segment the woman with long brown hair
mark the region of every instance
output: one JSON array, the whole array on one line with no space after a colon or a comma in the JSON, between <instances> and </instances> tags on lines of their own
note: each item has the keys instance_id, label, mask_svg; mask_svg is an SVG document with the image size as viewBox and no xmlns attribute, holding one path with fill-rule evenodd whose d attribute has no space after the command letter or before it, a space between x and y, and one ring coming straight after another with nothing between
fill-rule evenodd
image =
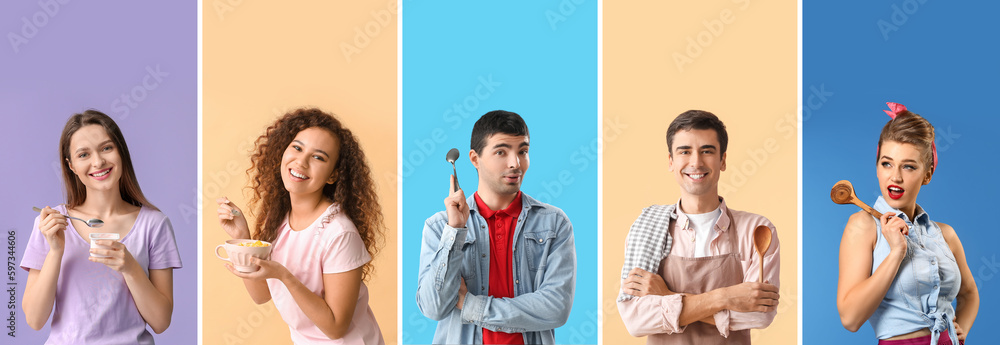
<instances>
[{"instance_id":1,"label":"woman with long brown hair","mask_svg":"<svg viewBox=\"0 0 1000 345\"><path fill-rule=\"evenodd\" d=\"M868 320L882 345L926 344L956 344L964 341L976 318L979 305L979 294L956 230L949 225L931 220L929 214L916 201L921 188L930 183L939 160L934 142L934 127L924 118L895 103L888 103L892 111L885 111L892 119L883 127L878 143L875 171L881 192L873 207L883 215L879 219L860 211L850 217L841 240L837 306L843 326L852 332L857 331ZM957 299L957 308L951 305Z\"/></svg>"},{"instance_id":2,"label":"woman with long brown hair","mask_svg":"<svg viewBox=\"0 0 1000 345\"><path fill-rule=\"evenodd\" d=\"M44 208L36 219L20 266L29 272L22 305L29 326L38 331L52 315L52 327L46 344L153 344L153 338L146 328L147 323L155 333L162 333L170 324L173 306L173 268L181 268L181 261L169 220L145 198L138 184L129 151L121 131L110 117L95 110L89 110L69 118L62 133L59 150L67 198L67 204ZM69 221L66 215L82 219L103 219L103 227L93 227L80 220ZM99 234L110 239L90 240L92 234ZM102 248L92 248L91 241L95 242Z\"/></svg>"},{"instance_id":3,"label":"woman with long brown hair","mask_svg":"<svg viewBox=\"0 0 1000 345\"><path fill-rule=\"evenodd\" d=\"M359 144L350 130L334 117L317 109L300 109L282 116L258 138L248 171L251 191L250 208L257 220L252 235L246 219L240 209L225 197L218 199L218 214L221 226L234 239L256 239L274 244L269 260L253 259L260 269L250 273L239 272L229 264L225 264L233 274L243 279L247 291L256 303L261 304L273 299L278 310L289 326L294 343L383 344L383 338L368 301L366 282L373 272L372 257L377 253L384 231L383 219L370 169Z\"/></svg>"}]
</instances>

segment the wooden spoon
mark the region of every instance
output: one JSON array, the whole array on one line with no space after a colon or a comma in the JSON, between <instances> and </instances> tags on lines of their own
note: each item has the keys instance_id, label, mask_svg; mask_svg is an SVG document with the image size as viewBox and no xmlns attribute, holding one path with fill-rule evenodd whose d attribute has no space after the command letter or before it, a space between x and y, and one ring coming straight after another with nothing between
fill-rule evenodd
<instances>
[{"instance_id":1,"label":"wooden spoon","mask_svg":"<svg viewBox=\"0 0 1000 345\"><path fill-rule=\"evenodd\" d=\"M882 214L858 199L856 195L852 184L846 180L840 180L831 188L831 197L832 201L838 204L853 204L858 206L868 213L876 218L881 218Z\"/></svg>"},{"instance_id":2,"label":"wooden spoon","mask_svg":"<svg viewBox=\"0 0 1000 345\"><path fill-rule=\"evenodd\" d=\"M760 262L760 269L759 282L764 283L763 272L764 263L763 258L764 253L769 250L771 239L771 230L767 226L761 225L753 231L753 237L754 247L756 248Z\"/></svg>"}]
</instances>

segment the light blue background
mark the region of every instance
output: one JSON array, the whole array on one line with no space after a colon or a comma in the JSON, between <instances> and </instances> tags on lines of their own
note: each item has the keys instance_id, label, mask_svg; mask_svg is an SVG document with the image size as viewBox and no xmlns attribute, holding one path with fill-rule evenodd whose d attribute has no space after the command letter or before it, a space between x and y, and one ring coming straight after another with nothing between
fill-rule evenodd
<instances>
[{"instance_id":1,"label":"light blue background","mask_svg":"<svg viewBox=\"0 0 1000 345\"><path fill-rule=\"evenodd\" d=\"M531 134L530 166L521 189L529 195L562 208L573 222L578 260L576 292L569 321L554 332L558 343L597 343L597 152L597 1L586 1L574 7L559 8L560 1L525 2L516 4L450 1L446 2L403 2L403 104L402 167L403 323L402 343L430 343L437 323L419 313L415 300L422 227L424 220L443 208L443 199L447 196L451 166L444 158L450 147L458 148L461 153L457 166L461 185L469 196L477 187L477 174L468 157L472 127L476 120L488 111L500 109L516 112L525 119ZM565 20L550 24L546 12L562 16ZM479 87L482 79L493 81L492 89ZM560 183L559 174L569 175L570 183ZM458 103L467 118L452 110Z\"/></svg>"},{"instance_id":2,"label":"light blue background","mask_svg":"<svg viewBox=\"0 0 1000 345\"><path fill-rule=\"evenodd\" d=\"M963 243L969 266L977 282L981 300L979 313L968 339L974 343L991 343L992 327L999 324L997 293L1000 281L996 244L1000 242L1000 232L989 214L995 212L990 204L998 193L996 148L998 128L997 107L990 104L1000 91L995 80L1000 76L995 20L1000 4L991 1L960 4L952 2L885 1L841 3L810 1L803 6L803 247L803 338L805 343L874 343L876 338L868 323L854 335L842 327L836 307L839 244L847 219L858 207L833 204L829 196L832 185L843 178L852 182L860 199L871 206L879 195L875 159L878 136L889 117L883 113L886 101L900 102L935 125L940 164L930 184L921 188L918 203L927 210L933 220L953 225ZM899 28L884 37L878 26L880 19Z\"/></svg>"}]
</instances>

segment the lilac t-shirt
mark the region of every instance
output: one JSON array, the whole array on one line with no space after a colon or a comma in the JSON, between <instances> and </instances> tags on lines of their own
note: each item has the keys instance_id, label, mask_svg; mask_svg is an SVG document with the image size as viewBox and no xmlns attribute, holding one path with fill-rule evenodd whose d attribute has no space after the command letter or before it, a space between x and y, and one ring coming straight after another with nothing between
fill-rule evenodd
<instances>
[{"instance_id":1,"label":"lilac t-shirt","mask_svg":"<svg viewBox=\"0 0 1000 345\"><path fill-rule=\"evenodd\" d=\"M45 344L154 344L153 338L138 310L122 274L102 264L89 261L90 241L83 239L70 221L65 231L65 248L58 280L52 315L51 332ZM161 212L142 206L131 230L120 240L147 274L152 269L181 268L181 260L169 219ZM34 269L40 271L50 246L38 228L40 215L34 221L31 234L20 265L25 270ZM66 215L65 204L53 208Z\"/></svg>"},{"instance_id":2,"label":"lilac t-shirt","mask_svg":"<svg viewBox=\"0 0 1000 345\"><path fill-rule=\"evenodd\" d=\"M323 275L346 272L361 267L372 259L353 222L341 212L337 204L333 204L321 216L305 229L298 231L292 230L288 225L287 216L279 230L270 259L283 265L312 292L319 296L324 296ZM352 321L346 334L341 339L331 340L304 314L283 283L275 279L268 279L267 283L275 305L282 317L289 326L292 341L297 344L314 344L318 343L339 344L385 344L372 310L368 304L368 289L362 281Z\"/></svg>"}]
</instances>

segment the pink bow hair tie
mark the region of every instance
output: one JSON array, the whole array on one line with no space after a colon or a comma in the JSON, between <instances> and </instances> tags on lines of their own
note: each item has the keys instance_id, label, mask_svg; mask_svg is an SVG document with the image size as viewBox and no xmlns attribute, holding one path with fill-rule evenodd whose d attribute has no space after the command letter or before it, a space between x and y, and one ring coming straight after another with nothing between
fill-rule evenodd
<instances>
[{"instance_id":1,"label":"pink bow hair tie","mask_svg":"<svg viewBox=\"0 0 1000 345\"><path fill-rule=\"evenodd\" d=\"M902 112L908 110L905 106L901 104L893 102L886 102L890 110L883 110L890 118L894 119ZM936 148L936 143L932 142L933 167L937 168L938 164L938 156Z\"/></svg>"}]
</instances>

